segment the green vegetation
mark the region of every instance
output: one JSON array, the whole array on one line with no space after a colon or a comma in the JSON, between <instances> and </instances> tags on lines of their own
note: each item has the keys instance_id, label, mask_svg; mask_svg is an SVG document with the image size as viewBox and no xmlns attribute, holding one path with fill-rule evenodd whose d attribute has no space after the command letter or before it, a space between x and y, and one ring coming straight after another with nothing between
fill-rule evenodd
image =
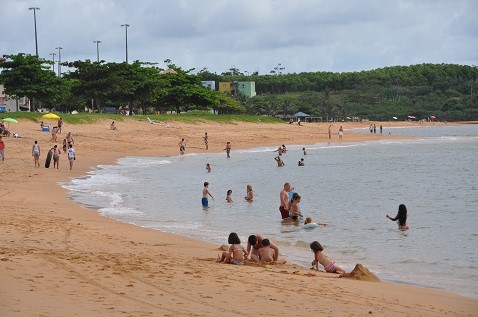
<instances>
[{"instance_id":1,"label":"green vegetation","mask_svg":"<svg viewBox=\"0 0 478 317\"><path fill-rule=\"evenodd\" d=\"M393 116L403 121L410 115L420 119L425 119L433 115L440 121L471 120L478 120L478 67L444 64L420 64L422 65L388 67L369 71L340 73L322 72L291 74L245 76L241 74L235 76L225 73L220 76L203 71L198 74L205 80L232 81L255 81L258 95L246 102L246 113L287 116L300 111L325 119L344 119L348 117L357 117L375 120L390 120Z\"/></svg>"},{"instance_id":2,"label":"green vegetation","mask_svg":"<svg viewBox=\"0 0 478 317\"><path fill-rule=\"evenodd\" d=\"M241 117L240 114L279 117L288 117L299 110L324 120L345 120L353 117L374 120L390 120L393 116L403 121L410 115L422 120L434 116L440 121L478 120L477 67L446 64L429 64L388 67L369 71L341 73L323 72L265 75L254 74L246 76L236 69L219 75L211 73L204 69L195 74L169 63L167 72L151 63L136 61L130 64L83 61L67 62L62 64L73 70L58 79L50 68L51 62L29 54L4 55L7 61L0 63L0 83L5 83L5 92L11 96L26 96L36 101L33 105L66 113L75 110L82 112L86 109L95 113L112 106L123 113L148 115L156 120L168 120L159 115L174 112L181 115L173 120L188 121L211 120L225 122L239 120L256 120L249 117ZM251 99L239 94L231 96L210 90L202 86L201 80L228 81L255 81L258 95ZM236 115L218 118L204 113L183 115L191 111L205 111L213 109L222 115L229 114ZM79 123L94 120L89 116L74 116ZM118 120L122 117L107 116Z\"/></svg>"},{"instance_id":3,"label":"green vegetation","mask_svg":"<svg viewBox=\"0 0 478 317\"><path fill-rule=\"evenodd\" d=\"M131 120L135 120L148 122L147 117L156 122L172 122L170 121L189 123L197 123L206 121L210 121L220 123L248 122L255 123L279 123L283 121L273 117L263 116L257 116L241 114L233 115L215 115L209 112L203 111L192 111L178 116L174 114L161 114L133 116L132 117L116 114L87 113L69 114L60 114L65 123L71 124L92 123L104 120L113 120L118 121ZM48 119L42 119L41 117L44 113L32 112L14 112L0 114L0 120L8 117L20 120L29 120L35 122L43 121L48 122Z\"/></svg>"}]
</instances>

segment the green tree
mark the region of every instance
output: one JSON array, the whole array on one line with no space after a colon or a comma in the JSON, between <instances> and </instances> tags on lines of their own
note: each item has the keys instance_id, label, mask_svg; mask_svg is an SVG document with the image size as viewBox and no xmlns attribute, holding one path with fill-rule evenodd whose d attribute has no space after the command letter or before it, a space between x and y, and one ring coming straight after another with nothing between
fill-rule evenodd
<instances>
[{"instance_id":1,"label":"green tree","mask_svg":"<svg viewBox=\"0 0 478 317\"><path fill-rule=\"evenodd\" d=\"M191 70L185 71L174 65L169 65L174 72L170 72L161 75L166 84L162 87L159 98L159 108L165 110L175 110L178 115L181 111L209 109L219 105L219 97L218 93L203 86L199 76L190 74Z\"/></svg>"},{"instance_id":2,"label":"green tree","mask_svg":"<svg viewBox=\"0 0 478 317\"><path fill-rule=\"evenodd\" d=\"M15 55L4 55L5 61L0 64L2 71L0 75L0 83L4 84L5 88L5 93L11 96L21 97L25 96L29 98L32 104L31 111L35 111L36 107L35 100L47 102L57 97L62 92L63 83L51 70L49 65L51 62L33 55L20 53Z\"/></svg>"}]
</instances>

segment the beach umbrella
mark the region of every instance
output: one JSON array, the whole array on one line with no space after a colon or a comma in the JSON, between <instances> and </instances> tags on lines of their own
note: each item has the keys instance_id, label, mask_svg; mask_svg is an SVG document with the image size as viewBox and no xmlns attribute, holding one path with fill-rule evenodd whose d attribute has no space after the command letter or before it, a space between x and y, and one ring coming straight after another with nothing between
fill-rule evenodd
<instances>
[{"instance_id":1,"label":"beach umbrella","mask_svg":"<svg viewBox=\"0 0 478 317\"><path fill-rule=\"evenodd\" d=\"M48 114L44 114L42 117L42 118L46 119L50 119L57 120L61 118L57 115L53 113L46 113Z\"/></svg>"},{"instance_id":2,"label":"beach umbrella","mask_svg":"<svg viewBox=\"0 0 478 317\"><path fill-rule=\"evenodd\" d=\"M431 114L430 119L436 119L436 116L432 115Z\"/></svg>"},{"instance_id":3,"label":"beach umbrella","mask_svg":"<svg viewBox=\"0 0 478 317\"><path fill-rule=\"evenodd\" d=\"M393 118L392 116L392 119L397 120L398 118L394 116Z\"/></svg>"},{"instance_id":4,"label":"beach umbrella","mask_svg":"<svg viewBox=\"0 0 478 317\"><path fill-rule=\"evenodd\" d=\"M9 124L12 123L17 123L19 122L15 119L11 118L6 118L2 119L2 121L8 123L8 127L9 129Z\"/></svg>"},{"instance_id":5,"label":"beach umbrella","mask_svg":"<svg viewBox=\"0 0 478 317\"><path fill-rule=\"evenodd\" d=\"M4 122L13 123L17 123L19 122L15 119L11 118L5 118L1 120Z\"/></svg>"}]
</instances>

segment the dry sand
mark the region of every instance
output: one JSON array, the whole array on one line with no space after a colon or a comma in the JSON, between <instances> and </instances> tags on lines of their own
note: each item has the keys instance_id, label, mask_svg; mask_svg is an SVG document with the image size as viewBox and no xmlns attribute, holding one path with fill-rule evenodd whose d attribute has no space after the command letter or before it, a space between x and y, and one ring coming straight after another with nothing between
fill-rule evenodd
<instances>
[{"instance_id":1,"label":"dry sand","mask_svg":"<svg viewBox=\"0 0 478 317\"><path fill-rule=\"evenodd\" d=\"M129 119L117 122L118 132L107 129L110 122L76 125L65 124L59 142L69 131L73 131L77 156L73 171L69 171L66 154L61 154L59 170L34 167L31 151L34 140L38 140L42 149L41 165L50 146L50 133L40 132L38 124L24 121L10 125L10 130L19 133L23 138L6 137L6 159L0 167L2 185L0 191L0 316L207 316L211 315L272 316L363 316L372 314L378 316L478 316L478 300L442 291L390 283L365 281L360 276L370 276L366 270L358 272L359 281L321 272L312 275L307 268L290 265L237 266L215 263L219 246L175 235L137 227L104 217L67 199L68 192L57 184L84 175L95 165L114 163L117 158L129 155L178 155L177 143L183 136L187 142L187 152L205 152L202 137L207 130L209 137L209 151L221 151L227 141L231 141L234 149L265 145L272 146L297 144L304 145L326 141L327 123L302 125L237 123L223 124L206 122L194 124L169 123L177 128L167 128L165 124L150 124ZM396 137L388 135L354 134L346 130L342 143ZM368 127L369 123L344 123L344 128ZM339 124L333 123L333 142L339 142L337 134ZM395 125L420 125L415 123L386 123L384 127Z\"/></svg>"}]
</instances>

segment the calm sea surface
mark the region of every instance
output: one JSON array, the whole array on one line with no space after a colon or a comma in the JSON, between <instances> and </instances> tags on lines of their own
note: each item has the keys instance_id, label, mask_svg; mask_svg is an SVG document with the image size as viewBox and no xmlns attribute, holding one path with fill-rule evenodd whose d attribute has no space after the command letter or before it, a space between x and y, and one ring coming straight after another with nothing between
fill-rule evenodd
<instances>
[{"instance_id":1,"label":"calm sea surface","mask_svg":"<svg viewBox=\"0 0 478 317\"><path fill-rule=\"evenodd\" d=\"M351 270L356 263L361 263L384 280L442 289L478 298L478 125L457 126L383 129L385 133L416 136L420 139L399 141L391 140L338 145L323 143L307 146L307 156L302 155L302 145L288 145L289 152L283 156L285 167L278 168L274 160L276 148L259 148L231 151L231 159L226 159L225 153L209 154L189 154L183 157L124 157L115 164L99 166L81 178L62 185L71 191L71 199L99 211L103 215L141 226L188 236L220 244L226 244L229 232L237 232L245 245L249 234L262 233L280 246L282 254L290 260L308 266L313 257L308 245L314 240L321 242L330 258L347 270ZM290 182L302 197L300 205L302 213L316 221L327 222L330 226L309 230L302 229L298 226L281 224L279 210L279 193L285 182ZM407 206L410 231L399 232L395 223L385 218L386 213L394 217L401 202ZM216 201L210 200L210 209L204 210L201 205L202 187L206 180ZM253 203L244 202L247 184L252 184L255 196ZM234 202L227 205L225 198L227 189L232 189ZM212 173L206 173L205 164L211 163ZM305 167L298 167L297 163L304 156Z\"/></svg>"}]
</instances>

